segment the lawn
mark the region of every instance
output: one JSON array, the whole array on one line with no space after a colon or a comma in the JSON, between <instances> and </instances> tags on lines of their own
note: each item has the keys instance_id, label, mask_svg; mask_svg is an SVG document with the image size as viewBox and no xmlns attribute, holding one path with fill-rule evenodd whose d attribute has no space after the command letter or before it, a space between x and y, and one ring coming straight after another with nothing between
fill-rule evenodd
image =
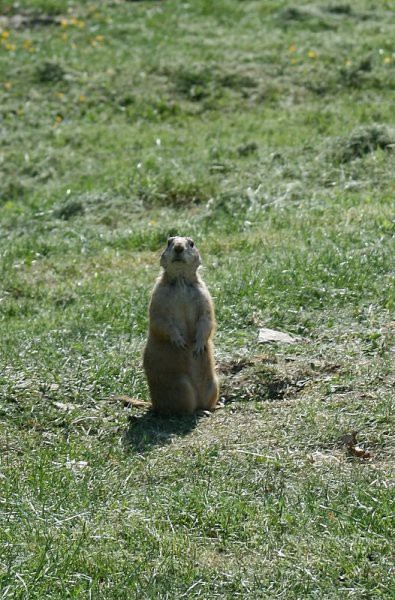
<instances>
[{"instance_id":1,"label":"lawn","mask_svg":"<svg viewBox=\"0 0 395 600\"><path fill-rule=\"evenodd\" d=\"M126 1L2 0L0 10L0 599L165 599L198 598L373 599L394 597L394 529L395 175L395 17L392 2L318 0L306 4L276 0ZM217 322L215 354L221 385L221 408L211 414L161 420L129 399L149 400L142 365L150 293L159 271L159 256L169 235L191 235L203 256L202 274L215 301ZM258 332L263 326L295 335L295 344L258 344Z\"/></svg>"}]
</instances>

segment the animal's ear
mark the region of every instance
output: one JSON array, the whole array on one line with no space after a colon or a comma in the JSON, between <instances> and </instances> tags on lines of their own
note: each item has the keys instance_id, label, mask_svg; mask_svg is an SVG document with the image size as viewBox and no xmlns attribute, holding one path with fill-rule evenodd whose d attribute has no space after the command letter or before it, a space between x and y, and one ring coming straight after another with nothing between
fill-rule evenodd
<instances>
[{"instance_id":1,"label":"animal's ear","mask_svg":"<svg viewBox=\"0 0 395 600\"><path fill-rule=\"evenodd\" d=\"M175 238L174 236L170 236L172 237L168 237L167 244L168 248L170 246L172 242Z\"/></svg>"},{"instance_id":2,"label":"animal's ear","mask_svg":"<svg viewBox=\"0 0 395 600\"><path fill-rule=\"evenodd\" d=\"M195 245L193 240L191 239L193 238L187 237L188 242L190 246L190 247L194 247Z\"/></svg>"}]
</instances>

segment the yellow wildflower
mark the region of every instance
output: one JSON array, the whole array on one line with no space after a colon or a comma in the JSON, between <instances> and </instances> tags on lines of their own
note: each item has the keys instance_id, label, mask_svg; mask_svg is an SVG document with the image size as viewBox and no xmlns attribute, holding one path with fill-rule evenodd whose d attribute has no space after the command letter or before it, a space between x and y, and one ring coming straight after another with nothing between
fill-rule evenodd
<instances>
[{"instance_id":1,"label":"yellow wildflower","mask_svg":"<svg viewBox=\"0 0 395 600\"><path fill-rule=\"evenodd\" d=\"M57 124L61 123L63 119L61 115L56 115L55 120L55 124Z\"/></svg>"},{"instance_id":2,"label":"yellow wildflower","mask_svg":"<svg viewBox=\"0 0 395 600\"><path fill-rule=\"evenodd\" d=\"M309 51L308 52L308 57L312 59L318 58L317 57L317 53L315 51L311 50Z\"/></svg>"},{"instance_id":3,"label":"yellow wildflower","mask_svg":"<svg viewBox=\"0 0 395 600\"><path fill-rule=\"evenodd\" d=\"M392 61L392 57L390 56L386 56L383 61L384 64L390 64Z\"/></svg>"},{"instance_id":4,"label":"yellow wildflower","mask_svg":"<svg viewBox=\"0 0 395 600\"><path fill-rule=\"evenodd\" d=\"M32 41L28 39L27 39L25 40L24 40L23 44L23 48L28 50L31 49L32 45Z\"/></svg>"},{"instance_id":5,"label":"yellow wildflower","mask_svg":"<svg viewBox=\"0 0 395 600\"><path fill-rule=\"evenodd\" d=\"M10 34L9 31L5 30L3 32L2 30L1 37L3 40L8 39Z\"/></svg>"},{"instance_id":6,"label":"yellow wildflower","mask_svg":"<svg viewBox=\"0 0 395 600\"><path fill-rule=\"evenodd\" d=\"M291 53L293 53L297 51L297 48L295 44L294 43L292 44L291 45L288 50Z\"/></svg>"},{"instance_id":7,"label":"yellow wildflower","mask_svg":"<svg viewBox=\"0 0 395 600\"><path fill-rule=\"evenodd\" d=\"M4 88L8 91L12 88L12 84L9 82L5 82L4 84Z\"/></svg>"},{"instance_id":8,"label":"yellow wildflower","mask_svg":"<svg viewBox=\"0 0 395 600\"><path fill-rule=\"evenodd\" d=\"M69 20L67 19L62 19L60 22L60 26L63 27L67 27L69 24Z\"/></svg>"},{"instance_id":9,"label":"yellow wildflower","mask_svg":"<svg viewBox=\"0 0 395 600\"><path fill-rule=\"evenodd\" d=\"M80 95L79 98L79 102L82 102L80 103L86 102L86 96L82 95Z\"/></svg>"},{"instance_id":10,"label":"yellow wildflower","mask_svg":"<svg viewBox=\"0 0 395 600\"><path fill-rule=\"evenodd\" d=\"M9 43L5 44L5 46L6 50L11 51L15 51L16 49L16 45L11 43Z\"/></svg>"},{"instance_id":11,"label":"yellow wildflower","mask_svg":"<svg viewBox=\"0 0 395 600\"><path fill-rule=\"evenodd\" d=\"M104 36L102 35L98 35L95 37L96 41L100 42L104 40Z\"/></svg>"},{"instance_id":12,"label":"yellow wildflower","mask_svg":"<svg viewBox=\"0 0 395 600\"><path fill-rule=\"evenodd\" d=\"M85 27L85 23L84 21L79 19L75 17L72 17L70 22L71 22L72 25L79 28L83 28Z\"/></svg>"}]
</instances>

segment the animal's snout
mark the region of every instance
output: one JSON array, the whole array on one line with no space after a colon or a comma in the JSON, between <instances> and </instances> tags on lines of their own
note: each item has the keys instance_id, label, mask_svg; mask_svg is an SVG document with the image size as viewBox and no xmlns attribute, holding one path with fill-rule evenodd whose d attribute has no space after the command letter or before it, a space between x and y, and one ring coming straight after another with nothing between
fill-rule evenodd
<instances>
[{"instance_id":1,"label":"animal's snout","mask_svg":"<svg viewBox=\"0 0 395 600\"><path fill-rule=\"evenodd\" d=\"M174 252L177 254L179 254L183 252L184 248L182 244L175 244L174 247Z\"/></svg>"}]
</instances>

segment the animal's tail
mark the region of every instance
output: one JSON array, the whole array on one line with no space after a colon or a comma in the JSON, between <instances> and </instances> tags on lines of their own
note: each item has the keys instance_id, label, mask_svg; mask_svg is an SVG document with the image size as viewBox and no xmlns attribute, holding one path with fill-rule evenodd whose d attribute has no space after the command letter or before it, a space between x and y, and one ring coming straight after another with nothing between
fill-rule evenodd
<instances>
[{"instance_id":1,"label":"animal's tail","mask_svg":"<svg viewBox=\"0 0 395 600\"><path fill-rule=\"evenodd\" d=\"M118 401L122 403L125 408L130 407L144 408L148 408L150 405L150 403L140 400L136 398L129 397L125 395L118 395L108 398L112 401Z\"/></svg>"}]
</instances>

